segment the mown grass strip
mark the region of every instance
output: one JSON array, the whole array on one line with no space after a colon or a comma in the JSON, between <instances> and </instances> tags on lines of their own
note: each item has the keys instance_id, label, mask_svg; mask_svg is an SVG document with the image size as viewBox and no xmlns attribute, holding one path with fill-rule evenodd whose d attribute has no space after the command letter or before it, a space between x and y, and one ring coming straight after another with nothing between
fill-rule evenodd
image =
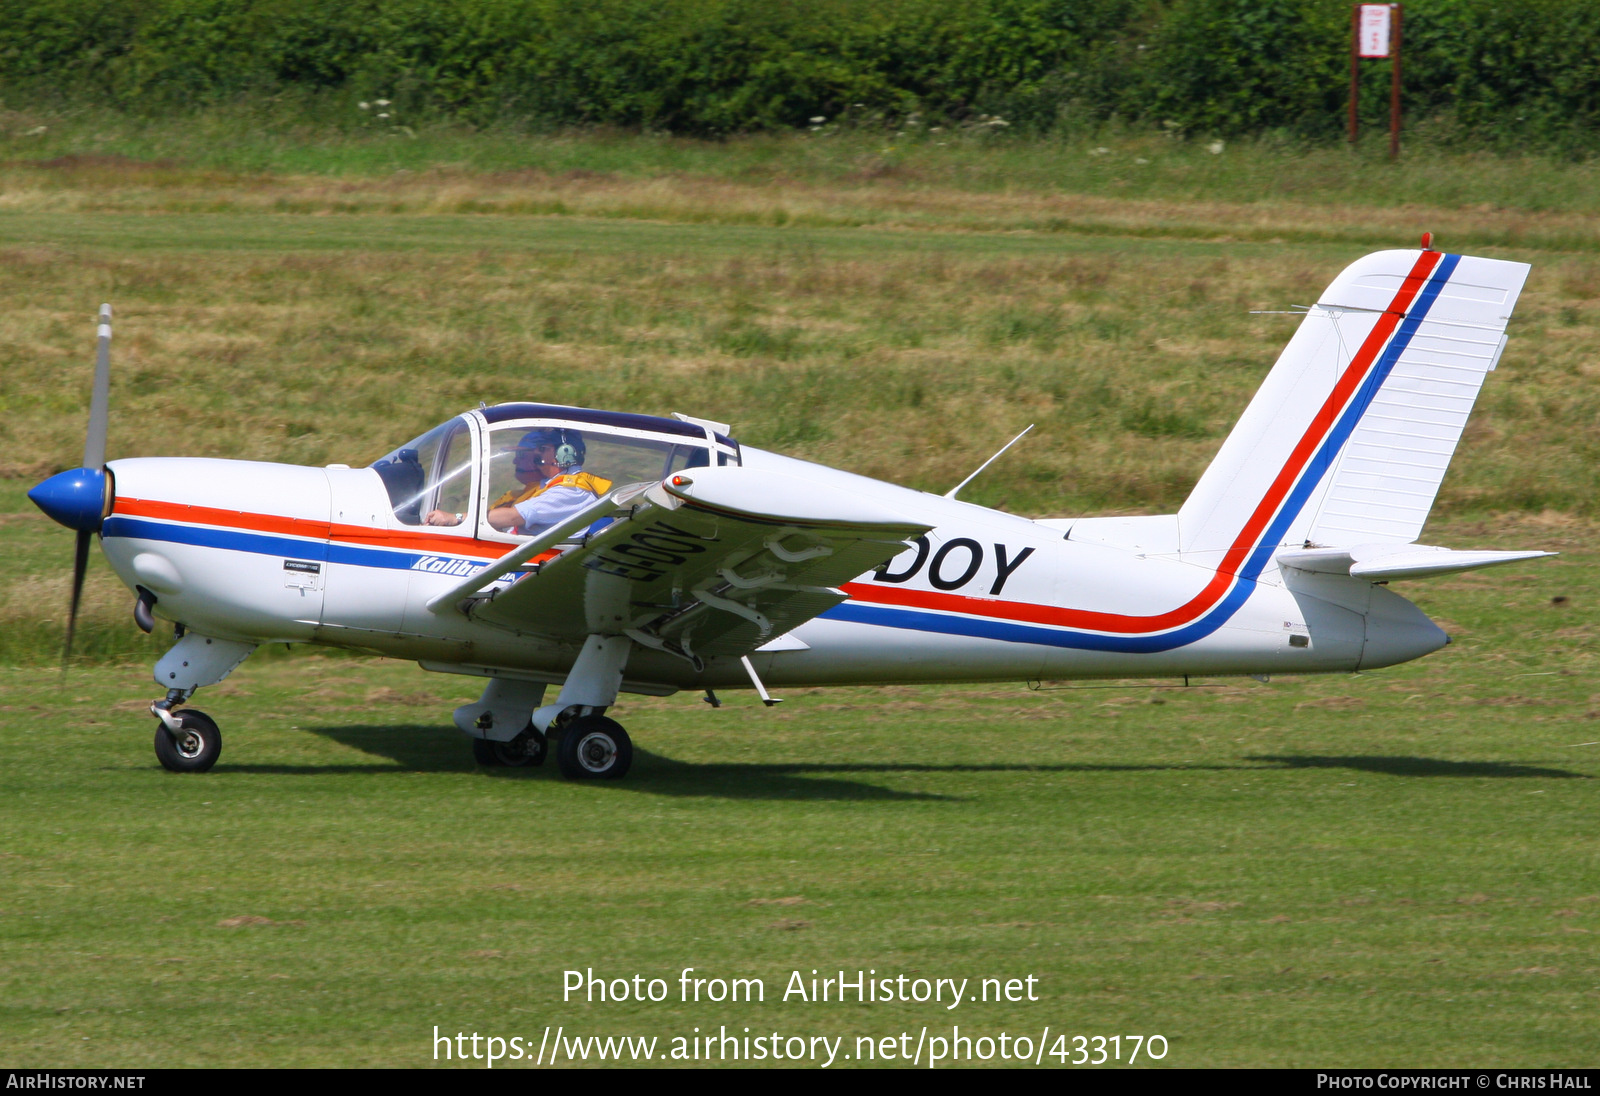
<instances>
[{"instance_id":1,"label":"mown grass strip","mask_svg":"<svg viewBox=\"0 0 1600 1096\"><path fill-rule=\"evenodd\" d=\"M1503 1066L1583 1065L1600 913L1586 820L1600 764L1594 733L1593 529L1545 525L1503 531L1509 542L1551 544L1569 553L1542 566L1408 586L1458 637L1453 647L1422 662L1382 673L1154 692L1135 687L1029 693L1020 686L806 691L769 711L736 694L717 712L686 697L629 700L624 714L641 750L634 774L614 787L563 784L552 772L478 772L444 714L476 686L394 663L308 658L249 663L201 698L229 739L223 762L204 779L166 775L150 757L147 667L0 669L0 822L9 836L0 858L0 1005L7 1059L27 1065L431 1065L431 1028L536 1036L546 1021L581 1032L671 1035L728 1026L855 1037L958 1022L964 1031L1163 1032L1173 1065L1440 1065L1475 1056ZM1040 1003L966 1005L952 1014L912 1004L841 1008L780 1000L791 971L816 969L1040 978ZM768 1000L751 1006L562 1002L563 970L674 978L685 965L706 976L763 978ZM1469 527L1440 531L1450 541L1484 535Z\"/></svg>"}]
</instances>

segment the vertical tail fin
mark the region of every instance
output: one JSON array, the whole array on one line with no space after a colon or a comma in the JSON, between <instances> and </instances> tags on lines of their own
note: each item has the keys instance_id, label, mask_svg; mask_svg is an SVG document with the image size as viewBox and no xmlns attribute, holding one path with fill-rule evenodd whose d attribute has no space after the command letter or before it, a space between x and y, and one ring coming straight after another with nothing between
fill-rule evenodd
<instances>
[{"instance_id":1,"label":"vertical tail fin","mask_svg":"<svg viewBox=\"0 0 1600 1096\"><path fill-rule=\"evenodd\" d=\"M1231 571L1262 564L1279 545L1409 543L1419 535L1486 373L1494 368L1505 345L1504 330L1529 270L1526 264L1414 250L1377 252L1352 264L1335 279L1306 317L1178 515L1180 551L1218 555L1212 563Z\"/></svg>"}]
</instances>

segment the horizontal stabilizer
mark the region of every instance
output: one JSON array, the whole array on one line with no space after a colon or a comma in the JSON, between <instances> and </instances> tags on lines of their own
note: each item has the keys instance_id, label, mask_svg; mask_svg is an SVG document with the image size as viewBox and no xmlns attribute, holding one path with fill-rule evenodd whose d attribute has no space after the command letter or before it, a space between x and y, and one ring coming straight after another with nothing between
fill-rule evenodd
<instances>
[{"instance_id":1,"label":"horizontal stabilizer","mask_svg":"<svg viewBox=\"0 0 1600 1096\"><path fill-rule=\"evenodd\" d=\"M1544 551L1460 551L1425 545L1370 544L1347 548L1320 548L1282 552L1276 557L1280 565L1308 572L1347 575L1376 583L1402 579L1431 577L1549 556L1558 554Z\"/></svg>"}]
</instances>

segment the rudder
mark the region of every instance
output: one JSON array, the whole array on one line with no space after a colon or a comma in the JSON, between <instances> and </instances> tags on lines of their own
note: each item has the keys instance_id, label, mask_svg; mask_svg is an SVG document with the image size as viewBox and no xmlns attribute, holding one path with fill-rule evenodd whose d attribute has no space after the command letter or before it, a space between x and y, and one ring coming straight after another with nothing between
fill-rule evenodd
<instances>
[{"instance_id":1,"label":"rudder","mask_svg":"<svg viewBox=\"0 0 1600 1096\"><path fill-rule=\"evenodd\" d=\"M1419 535L1484 378L1497 362L1505 343L1504 330L1529 269L1526 264L1414 250L1378 252L1355 262L1335 279L1308 314L1178 515L1179 548L1185 554L1207 553L1208 563L1232 571L1258 568L1278 546L1410 543Z\"/></svg>"}]
</instances>

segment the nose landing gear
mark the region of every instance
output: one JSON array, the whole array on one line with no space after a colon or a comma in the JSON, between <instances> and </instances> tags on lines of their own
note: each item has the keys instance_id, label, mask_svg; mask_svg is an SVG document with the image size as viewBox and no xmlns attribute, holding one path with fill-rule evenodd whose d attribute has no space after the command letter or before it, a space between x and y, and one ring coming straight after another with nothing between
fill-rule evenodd
<instances>
[{"instance_id":1,"label":"nose landing gear","mask_svg":"<svg viewBox=\"0 0 1600 1096\"><path fill-rule=\"evenodd\" d=\"M167 687L166 697L151 704L150 711L159 721L155 739L155 751L160 764L169 771L188 773L207 772L216 762L221 752L221 735L216 723L206 714L194 709L177 709L200 688L220 682L255 649L256 644L218 639L180 630L178 642L156 663L155 674L156 682Z\"/></svg>"}]
</instances>

